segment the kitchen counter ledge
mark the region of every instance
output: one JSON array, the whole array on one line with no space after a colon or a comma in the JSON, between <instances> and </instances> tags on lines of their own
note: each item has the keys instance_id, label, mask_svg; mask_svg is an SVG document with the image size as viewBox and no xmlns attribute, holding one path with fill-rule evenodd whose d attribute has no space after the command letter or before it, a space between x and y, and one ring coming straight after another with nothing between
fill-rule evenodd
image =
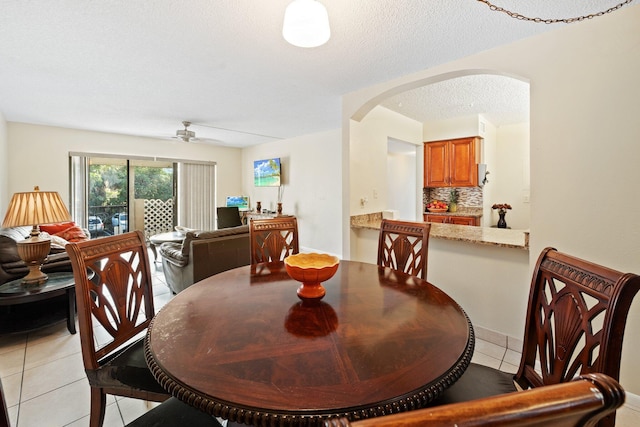
<instances>
[{"instance_id":1,"label":"kitchen counter ledge","mask_svg":"<svg viewBox=\"0 0 640 427\"><path fill-rule=\"evenodd\" d=\"M477 244L498 246L502 247L528 250L528 231L471 226L449 224L431 223L430 238L436 238L466 242ZM350 223L352 229L363 229L380 230L382 218L382 212L352 216Z\"/></svg>"}]
</instances>

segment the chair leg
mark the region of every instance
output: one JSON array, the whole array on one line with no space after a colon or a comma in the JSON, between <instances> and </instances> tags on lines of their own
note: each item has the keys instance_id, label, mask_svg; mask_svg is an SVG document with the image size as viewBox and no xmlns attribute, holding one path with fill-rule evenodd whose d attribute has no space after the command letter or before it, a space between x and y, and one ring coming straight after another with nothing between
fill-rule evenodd
<instances>
[{"instance_id":1,"label":"chair leg","mask_svg":"<svg viewBox=\"0 0 640 427\"><path fill-rule=\"evenodd\" d=\"M91 396L90 419L90 427L102 427L104 421L106 405L106 395L101 388L91 387Z\"/></svg>"}]
</instances>

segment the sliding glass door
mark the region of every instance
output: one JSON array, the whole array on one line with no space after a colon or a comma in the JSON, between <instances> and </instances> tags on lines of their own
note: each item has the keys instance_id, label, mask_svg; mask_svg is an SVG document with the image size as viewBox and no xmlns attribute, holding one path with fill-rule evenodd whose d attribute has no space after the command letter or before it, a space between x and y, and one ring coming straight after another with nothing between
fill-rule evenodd
<instances>
[{"instance_id":1,"label":"sliding glass door","mask_svg":"<svg viewBox=\"0 0 640 427\"><path fill-rule=\"evenodd\" d=\"M88 163L89 172L88 177L88 228L92 238L106 236L128 231L129 191L129 160L120 159L90 157Z\"/></svg>"},{"instance_id":2,"label":"sliding glass door","mask_svg":"<svg viewBox=\"0 0 640 427\"><path fill-rule=\"evenodd\" d=\"M172 231L176 225L200 229L215 229L215 162L196 162L162 159L133 158L82 153L70 153L71 189L71 214L75 221L89 229L92 238L101 237L136 230L142 230L147 237L163 232Z\"/></svg>"}]
</instances>

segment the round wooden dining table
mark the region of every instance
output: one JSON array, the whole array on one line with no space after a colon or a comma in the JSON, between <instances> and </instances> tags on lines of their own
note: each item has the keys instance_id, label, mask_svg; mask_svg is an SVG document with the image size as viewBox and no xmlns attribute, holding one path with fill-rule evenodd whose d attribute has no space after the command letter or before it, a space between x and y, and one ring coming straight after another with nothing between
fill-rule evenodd
<instances>
[{"instance_id":1,"label":"round wooden dining table","mask_svg":"<svg viewBox=\"0 0 640 427\"><path fill-rule=\"evenodd\" d=\"M320 301L301 301L295 292L300 284L289 277L282 264L245 266L209 277L180 292L158 312L147 332L145 347L146 360L156 379L173 396L212 415L235 422L259 426L317 426L332 417L346 417L352 421L425 407L458 379L469 365L474 350L474 335L471 323L462 308L442 290L419 278L373 264L342 260L335 275L323 284L327 293Z\"/></svg>"}]
</instances>

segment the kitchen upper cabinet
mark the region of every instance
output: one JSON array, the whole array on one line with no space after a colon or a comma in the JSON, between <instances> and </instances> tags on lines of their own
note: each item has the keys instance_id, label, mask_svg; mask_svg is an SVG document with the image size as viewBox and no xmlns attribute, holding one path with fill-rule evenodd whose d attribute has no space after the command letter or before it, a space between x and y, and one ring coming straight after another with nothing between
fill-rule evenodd
<instances>
[{"instance_id":1,"label":"kitchen upper cabinet","mask_svg":"<svg viewBox=\"0 0 640 427\"><path fill-rule=\"evenodd\" d=\"M478 157L480 153L480 146L482 138L478 137L464 138L429 142L425 142L424 157L424 187L474 187L478 185L478 176L477 169Z\"/></svg>"}]
</instances>

